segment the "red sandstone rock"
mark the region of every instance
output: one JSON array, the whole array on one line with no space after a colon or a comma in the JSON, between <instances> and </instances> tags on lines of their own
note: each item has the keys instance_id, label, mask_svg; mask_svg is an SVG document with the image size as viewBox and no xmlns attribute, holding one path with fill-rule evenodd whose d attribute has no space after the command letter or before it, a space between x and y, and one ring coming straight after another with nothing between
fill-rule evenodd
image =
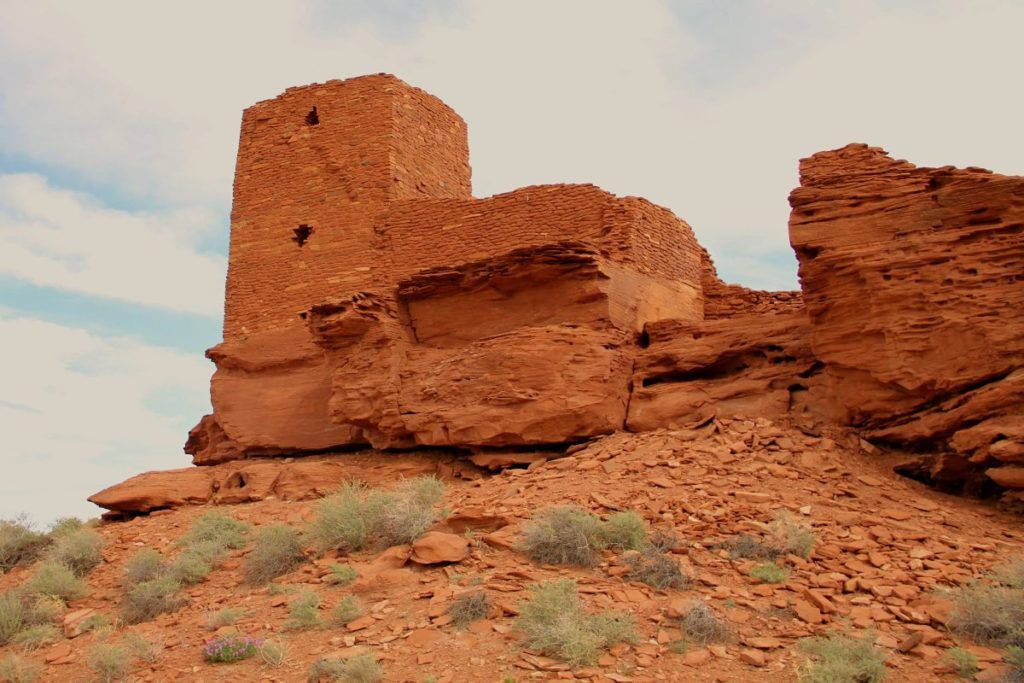
<instances>
[{"instance_id":1,"label":"red sandstone rock","mask_svg":"<svg viewBox=\"0 0 1024 683\"><path fill-rule=\"evenodd\" d=\"M460 562L469 556L469 543L465 537L443 532L432 531L425 534L413 542L410 560L415 563L425 565L455 562Z\"/></svg>"},{"instance_id":2,"label":"red sandstone rock","mask_svg":"<svg viewBox=\"0 0 1024 683\"><path fill-rule=\"evenodd\" d=\"M836 397L845 409L844 422L865 428L874 438L921 447L940 447L949 444L972 462L985 464L990 446L1008 440L996 452L1016 454L1024 419L1024 215L1024 178L1003 176L980 169L919 168L865 145L850 145L842 149L819 153L801 162L801 186L791 193L790 237L800 263L800 275L811 326L811 349L823 365ZM1017 485L1018 478L1005 476L1003 481Z\"/></svg>"}]
</instances>

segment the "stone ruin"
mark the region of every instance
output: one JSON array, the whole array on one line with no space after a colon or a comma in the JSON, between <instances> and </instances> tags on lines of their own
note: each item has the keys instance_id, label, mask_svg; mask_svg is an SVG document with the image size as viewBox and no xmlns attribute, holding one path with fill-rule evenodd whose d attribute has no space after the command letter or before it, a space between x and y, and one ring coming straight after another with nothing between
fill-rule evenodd
<instances>
[{"instance_id":1,"label":"stone ruin","mask_svg":"<svg viewBox=\"0 0 1024 683\"><path fill-rule=\"evenodd\" d=\"M196 466L364 448L452 447L475 453L556 449L615 431L691 428L728 414L780 418L812 432L834 425L853 429L876 444L909 452L901 472L947 485L1022 490L1024 480L1024 180L978 169L920 168L859 143L801 160L801 184L791 195L790 237L800 264L801 292L763 292L723 283L687 222L642 198L617 197L591 185L536 185L483 199L472 197L466 123L440 100L391 76L383 74L294 88L244 111L235 177L223 341L206 353L217 367L210 386L213 409L190 433L186 447ZM212 467L144 475L146 496L137 477L90 498L113 510L140 511L173 505L181 477L200 477L212 493L221 486Z\"/></svg>"}]
</instances>

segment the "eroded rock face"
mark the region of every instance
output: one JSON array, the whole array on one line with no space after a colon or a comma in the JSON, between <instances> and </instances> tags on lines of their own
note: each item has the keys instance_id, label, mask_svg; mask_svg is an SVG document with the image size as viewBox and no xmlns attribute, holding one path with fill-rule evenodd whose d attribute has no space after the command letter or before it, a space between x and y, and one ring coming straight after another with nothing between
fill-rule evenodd
<instances>
[{"instance_id":1,"label":"eroded rock face","mask_svg":"<svg viewBox=\"0 0 1024 683\"><path fill-rule=\"evenodd\" d=\"M1024 416L1024 212L1024 178L1003 176L980 169L920 168L866 145L853 145L818 154L801 161L801 186L791 193L790 237L800 263L800 276L810 322L812 352L824 364L831 390L844 410L843 420L874 439L924 449L947 448L951 451L931 462L932 476L962 478L966 458L975 467L996 466L1019 457ZM992 473L993 480L1019 489L1019 477Z\"/></svg>"}]
</instances>

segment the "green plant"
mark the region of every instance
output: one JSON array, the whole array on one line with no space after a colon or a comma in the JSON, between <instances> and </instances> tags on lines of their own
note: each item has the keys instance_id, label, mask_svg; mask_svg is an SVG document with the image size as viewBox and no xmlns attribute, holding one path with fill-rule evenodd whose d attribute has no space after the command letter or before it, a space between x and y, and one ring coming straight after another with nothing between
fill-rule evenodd
<instances>
[{"instance_id":1,"label":"green plant","mask_svg":"<svg viewBox=\"0 0 1024 683\"><path fill-rule=\"evenodd\" d=\"M454 600L448 611L457 627L465 628L472 622L486 618L490 610L491 604L486 594L481 590L463 594Z\"/></svg>"},{"instance_id":2,"label":"green plant","mask_svg":"<svg viewBox=\"0 0 1024 683\"><path fill-rule=\"evenodd\" d=\"M753 567L749 572L750 576L766 583L780 583L785 582L788 578L789 574L786 568L779 566L776 562L772 561L770 562L764 562Z\"/></svg>"},{"instance_id":3,"label":"green plant","mask_svg":"<svg viewBox=\"0 0 1024 683\"><path fill-rule=\"evenodd\" d=\"M41 675L43 670L43 666L33 661L17 655L12 654L0 661L0 679L6 683L34 683Z\"/></svg>"},{"instance_id":4,"label":"green plant","mask_svg":"<svg viewBox=\"0 0 1024 683\"><path fill-rule=\"evenodd\" d=\"M687 585L689 579L682 571L677 560L669 554L661 551L653 546L648 546L641 551L628 556L624 559L630 568L628 578L640 581L660 590L672 588L680 589Z\"/></svg>"},{"instance_id":5,"label":"green plant","mask_svg":"<svg viewBox=\"0 0 1024 683\"><path fill-rule=\"evenodd\" d=\"M344 659L322 659L315 662L311 668L308 677L308 681L315 683L323 679L345 683L376 683L383 679L383 671L374 654L368 653Z\"/></svg>"},{"instance_id":6,"label":"green plant","mask_svg":"<svg viewBox=\"0 0 1024 683\"><path fill-rule=\"evenodd\" d=\"M68 530L58 535L47 553L48 558L51 562L64 565L70 569L78 576L85 576L96 566L102 562L102 552L104 545L104 540L98 533L90 528L84 526L73 530Z\"/></svg>"},{"instance_id":7,"label":"green plant","mask_svg":"<svg viewBox=\"0 0 1024 683\"><path fill-rule=\"evenodd\" d=\"M37 624L20 630L13 638L13 642L29 650L33 650L56 642L62 639L62 635L58 629L52 624Z\"/></svg>"},{"instance_id":8,"label":"green plant","mask_svg":"<svg viewBox=\"0 0 1024 683\"><path fill-rule=\"evenodd\" d=\"M49 625L63 612L64 604L59 598L41 595L33 595L20 588L16 588L0 595L0 645L16 640L19 634L25 630L38 626Z\"/></svg>"},{"instance_id":9,"label":"green plant","mask_svg":"<svg viewBox=\"0 0 1024 683\"><path fill-rule=\"evenodd\" d=\"M560 579L545 582L530 588L531 598L520 606L520 615L515 624L525 645L544 654L558 658L575 667L593 663L600 649L619 642L635 642L637 638L633 618L628 615L607 612L599 615L589 615L585 613L574 580Z\"/></svg>"},{"instance_id":10,"label":"green plant","mask_svg":"<svg viewBox=\"0 0 1024 683\"><path fill-rule=\"evenodd\" d=\"M255 535L252 549L246 557L243 566L243 572L247 581L252 584L262 584L291 571L305 560L300 534L293 527L278 524L261 527Z\"/></svg>"},{"instance_id":11,"label":"green plant","mask_svg":"<svg viewBox=\"0 0 1024 683\"><path fill-rule=\"evenodd\" d=\"M129 673L132 663L132 655L128 648L123 645L108 643L100 643L93 646L88 653L87 660L89 666L96 672L98 679L102 683L112 683L124 679Z\"/></svg>"},{"instance_id":12,"label":"green plant","mask_svg":"<svg viewBox=\"0 0 1024 683\"><path fill-rule=\"evenodd\" d=\"M344 584L349 583L358 577L358 573L353 567L346 565L332 564L329 568L330 573L323 579L329 583L336 584Z\"/></svg>"},{"instance_id":13,"label":"green plant","mask_svg":"<svg viewBox=\"0 0 1024 683\"><path fill-rule=\"evenodd\" d=\"M289 648L285 643L273 640L265 640L259 649L259 655L264 664L271 667L280 667L287 661L289 654Z\"/></svg>"},{"instance_id":14,"label":"green plant","mask_svg":"<svg viewBox=\"0 0 1024 683\"><path fill-rule=\"evenodd\" d=\"M674 653L679 654L684 654L689 648L689 643L684 639L679 639L673 641L668 644L668 649Z\"/></svg>"},{"instance_id":15,"label":"green plant","mask_svg":"<svg viewBox=\"0 0 1024 683\"><path fill-rule=\"evenodd\" d=\"M208 615L206 622L209 629L214 630L227 626L232 626L239 620L245 616L245 609L234 607L227 607L219 610Z\"/></svg>"},{"instance_id":16,"label":"green plant","mask_svg":"<svg viewBox=\"0 0 1024 683\"><path fill-rule=\"evenodd\" d=\"M697 600L692 603L679 619L679 625L685 637L690 641L705 645L710 643L727 641L730 637L732 631L727 624L716 616L707 603L701 600Z\"/></svg>"},{"instance_id":17,"label":"green plant","mask_svg":"<svg viewBox=\"0 0 1024 683\"><path fill-rule=\"evenodd\" d=\"M204 580L214 568L214 564L220 560L225 550L213 542L203 542L186 548L165 568L166 574L183 585L194 585Z\"/></svg>"},{"instance_id":18,"label":"green plant","mask_svg":"<svg viewBox=\"0 0 1024 683\"><path fill-rule=\"evenodd\" d=\"M723 545L729 552L730 559L761 559L776 560L785 553L775 544L758 539L746 534L742 534L727 541Z\"/></svg>"},{"instance_id":19,"label":"green plant","mask_svg":"<svg viewBox=\"0 0 1024 683\"><path fill-rule=\"evenodd\" d=\"M92 526L92 523L81 520L75 517L64 517L56 520L50 527L49 534L51 538L55 538Z\"/></svg>"},{"instance_id":20,"label":"green plant","mask_svg":"<svg viewBox=\"0 0 1024 683\"><path fill-rule=\"evenodd\" d=\"M605 546L619 550L642 550L647 542L647 526L643 518L634 511L622 511L611 514L603 524L601 530L601 535Z\"/></svg>"},{"instance_id":21,"label":"green plant","mask_svg":"<svg viewBox=\"0 0 1024 683\"><path fill-rule=\"evenodd\" d=\"M125 563L124 572L124 584L131 586L157 578L166 568L161 554L153 548L145 547L138 551Z\"/></svg>"},{"instance_id":22,"label":"green plant","mask_svg":"<svg viewBox=\"0 0 1024 683\"><path fill-rule=\"evenodd\" d=\"M797 644L798 648L810 655L812 659L807 665L800 678L803 683L878 683L886 678L885 654L875 646L870 638L857 638L843 633L833 633L826 637L809 638L801 639Z\"/></svg>"},{"instance_id":23,"label":"green plant","mask_svg":"<svg viewBox=\"0 0 1024 683\"><path fill-rule=\"evenodd\" d=\"M177 595L180 585L176 580L167 576L160 577L141 582L129 588L125 594L122 603L122 608L125 621L129 623L137 623L150 620L162 613L177 611L187 600Z\"/></svg>"},{"instance_id":24,"label":"green plant","mask_svg":"<svg viewBox=\"0 0 1024 683\"><path fill-rule=\"evenodd\" d=\"M82 622L81 627L83 632L103 631L111 628L112 624L109 617L99 612L88 617Z\"/></svg>"},{"instance_id":25,"label":"green plant","mask_svg":"<svg viewBox=\"0 0 1024 683\"><path fill-rule=\"evenodd\" d=\"M135 633L128 633L122 639L122 643L128 650L132 656L148 663L154 663L158 658L163 649L163 645L151 641L139 634Z\"/></svg>"},{"instance_id":26,"label":"green plant","mask_svg":"<svg viewBox=\"0 0 1024 683\"><path fill-rule=\"evenodd\" d=\"M962 678L973 679L974 675L980 670L977 657L970 651L964 648L958 647L948 649L945 655L946 662L950 669Z\"/></svg>"},{"instance_id":27,"label":"green plant","mask_svg":"<svg viewBox=\"0 0 1024 683\"><path fill-rule=\"evenodd\" d=\"M214 511L202 515L179 541L179 545L186 547L206 544L210 547L216 547L224 549L236 549L245 546L248 525L222 512Z\"/></svg>"},{"instance_id":28,"label":"green plant","mask_svg":"<svg viewBox=\"0 0 1024 683\"><path fill-rule=\"evenodd\" d=\"M1024 680L1024 648L1014 645L1007 647L1003 657L1004 661L1008 668L1006 675L1004 680L1008 683L1019 683Z\"/></svg>"},{"instance_id":29,"label":"green plant","mask_svg":"<svg viewBox=\"0 0 1024 683\"><path fill-rule=\"evenodd\" d=\"M331 621L338 625L345 625L358 618L364 613L364 609L361 603L357 597L353 595L346 595L331 612Z\"/></svg>"},{"instance_id":30,"label":"green plant","mask_svg":"<svg viewBox=\"0 0 1024 683\"><path fill-rule=\"evenodd\" d=\"M574 505L548 508L539 512L525 527L519 548L533 561L543 564L560 564L585 567L592 566L596 561L596 552L604 547L601 521L594 515Z\"/></svg>"},{"instance_id":31,"label":"green plant","mask_svg":"<svg viewBox=\"0 0 1024 683\"><path fill-rule=\"evenodd\" d=\"M769 525L769 529L775 544L783 553L790 553L805 558L809 557L815 545L815 538L812 531L806 526L797 521L787 510L780 510Z\"/></svg>"},{"instance_id":32,"label":"green plant","mask_svg":"<svg viewBox=\"0 0 1024 683\"><path fill-rule=\"evenodd\" d=\"M0 595L0 646L6 644L22 629L26 619L26 605L23 595L18 591L12 590Z\"/></svg>"},{"instance_id":33,"label":"green plant","mask_svg":"<svg viewBox=\"0 0 1024 683\"><path fill-rule=\"evenodd\" d=\"M37 559L50 540L47 535L34 530L25 517L20 517L13 520L0 520L0 575L17 565L29 563Z\"/></svg>"},{"instance_id":34,"label":"green plant","mask_svg":"<svg viewBox=\"0 0 1024 683\"><path fill-rule=\"evenodd\" d=\"M992 567L990 574L991 579L1000 585L1011 588L1019 589L1024 588L1024 557L1014 556Z\"/></svg>"},{"instance_id":35,"label":"green plant","mask_svg":"<svg viewBox=\"0 0 1024 683\"><path fill-rule=\"evenodd\" d=\"M970 637L983 644L1006 647L1024 645L1024 593L1018 590L981 584L977 584L962 589L957 592L954 600L955 608L951 616L950 627L956 633Z\"/></svg>"},{"instance_id":36,"label":"green plant","mask_svg":"<svg viewBox=\"0 0 1024 683\"><path fill-rule=\"evenodd\" d=\"M85 596L88 592L86 585L68 565L48 560L40 564L28 582L27 587L31 593L59 598L65 602Z\"/></svg>"},{"instance_id":37,"label":"green plant","mask_svg":"<svg viewBox=\"0 0 1024 683\"><path fill-rule=\"evenodd\" d=\"M319 610L322 600L319 594L312 590L304 589L291 603L289 609L290 617L285 624L285 628L293 630L304 630L318 628L321 624Z\"/></svg>"},{"instance_id":38,"label":"green plant","mask_svg":"<svg viewBox=\"0 0 1024 683\"><path fill-rule=\"evenodd\" d=\"M206 642L203 651L205 661L213 663L233 663L256 656L263 644L263 640L249 636L226 635L214 638Z\"/></svg>"}]
</instances>

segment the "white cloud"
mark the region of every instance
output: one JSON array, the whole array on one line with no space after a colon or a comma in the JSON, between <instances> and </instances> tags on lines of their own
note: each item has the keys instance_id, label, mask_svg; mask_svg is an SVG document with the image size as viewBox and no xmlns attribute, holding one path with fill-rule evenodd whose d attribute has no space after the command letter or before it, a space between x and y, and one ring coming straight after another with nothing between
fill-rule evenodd
<instances>
[{"instance_id":1,"label":"white cloud","mask_svg":"<svg viewBox=\"0 0 1024 683\"><path fill-rule=\"evenodd\" d=\"M387 70L444 98L464 115L470 126L477 193L484 195L536 182L592 181L620 194L639 194L667 206L692 223L724 272L753 286L795 286L795 272L774 266L788 253L786 196L796 182L797 160L815 151L857 140L891 147L894 154L925 164L982 165L1014 173L1024 152L1016 121L1023 102L1015 68L1022 60L1016 28L1024 23L1024 5L1010 0L972 3L805 2L777 10L769 3L748 3L759 21L737 22L740 31L758 34L755 41L729 33L732 50L755 44L751 52L734 55L722 83L708 80L715 70L703 56L722 52L701 30L693 11L672 12L673 3L642 0L626 4L599 0L494 2L470 0L450 11L424 14L420 23L395 32L369 22L363 2L324 9L320 3L182 2L168 4L121 2L7 4L0 13L0 63L19 66L0 69L0 117L15 151L169 203L227 203L240 109L259 99L272 97L289 85ZM766 253L772 262L752 271L747 265ZM723 12L718 3L707 3L696 12Z\"/></svg>"},{"instance_id":2,"label":"white cloud","mask_svg":"<svg viewBox=\"0 0 1024 683\"><path fill-rule=\"evenodd\" d=\"M89 196L51 187L42 177L32 174L0 174L0 274L41 285L183 312L217 316L223 312L225 258L197 251L196 245L219 225L209 211L200 208L149 212L128 212L106 208Z\"/></svg>"},{"instance_id":3,"label":"white cloud","mask_svg":"<svg viewBox=\"0 0 1024 683\"><path fill-rule=\"evenodd\" d=\"M209 408L207 389L212 367L204 358L144 344L130 338L105 338L77 329L29 318L19 318L0 310L0 336L4 341L4 353L0 355L0 377L4 377L0 405L0 431L4 436L4 471L0 481L0 519L26 510L40 521L47 517L97 514L99 510L84 500L92 493L142 471L186 466L190 459L180 451L188 429Z\"/></svg>"}]
</instances>

